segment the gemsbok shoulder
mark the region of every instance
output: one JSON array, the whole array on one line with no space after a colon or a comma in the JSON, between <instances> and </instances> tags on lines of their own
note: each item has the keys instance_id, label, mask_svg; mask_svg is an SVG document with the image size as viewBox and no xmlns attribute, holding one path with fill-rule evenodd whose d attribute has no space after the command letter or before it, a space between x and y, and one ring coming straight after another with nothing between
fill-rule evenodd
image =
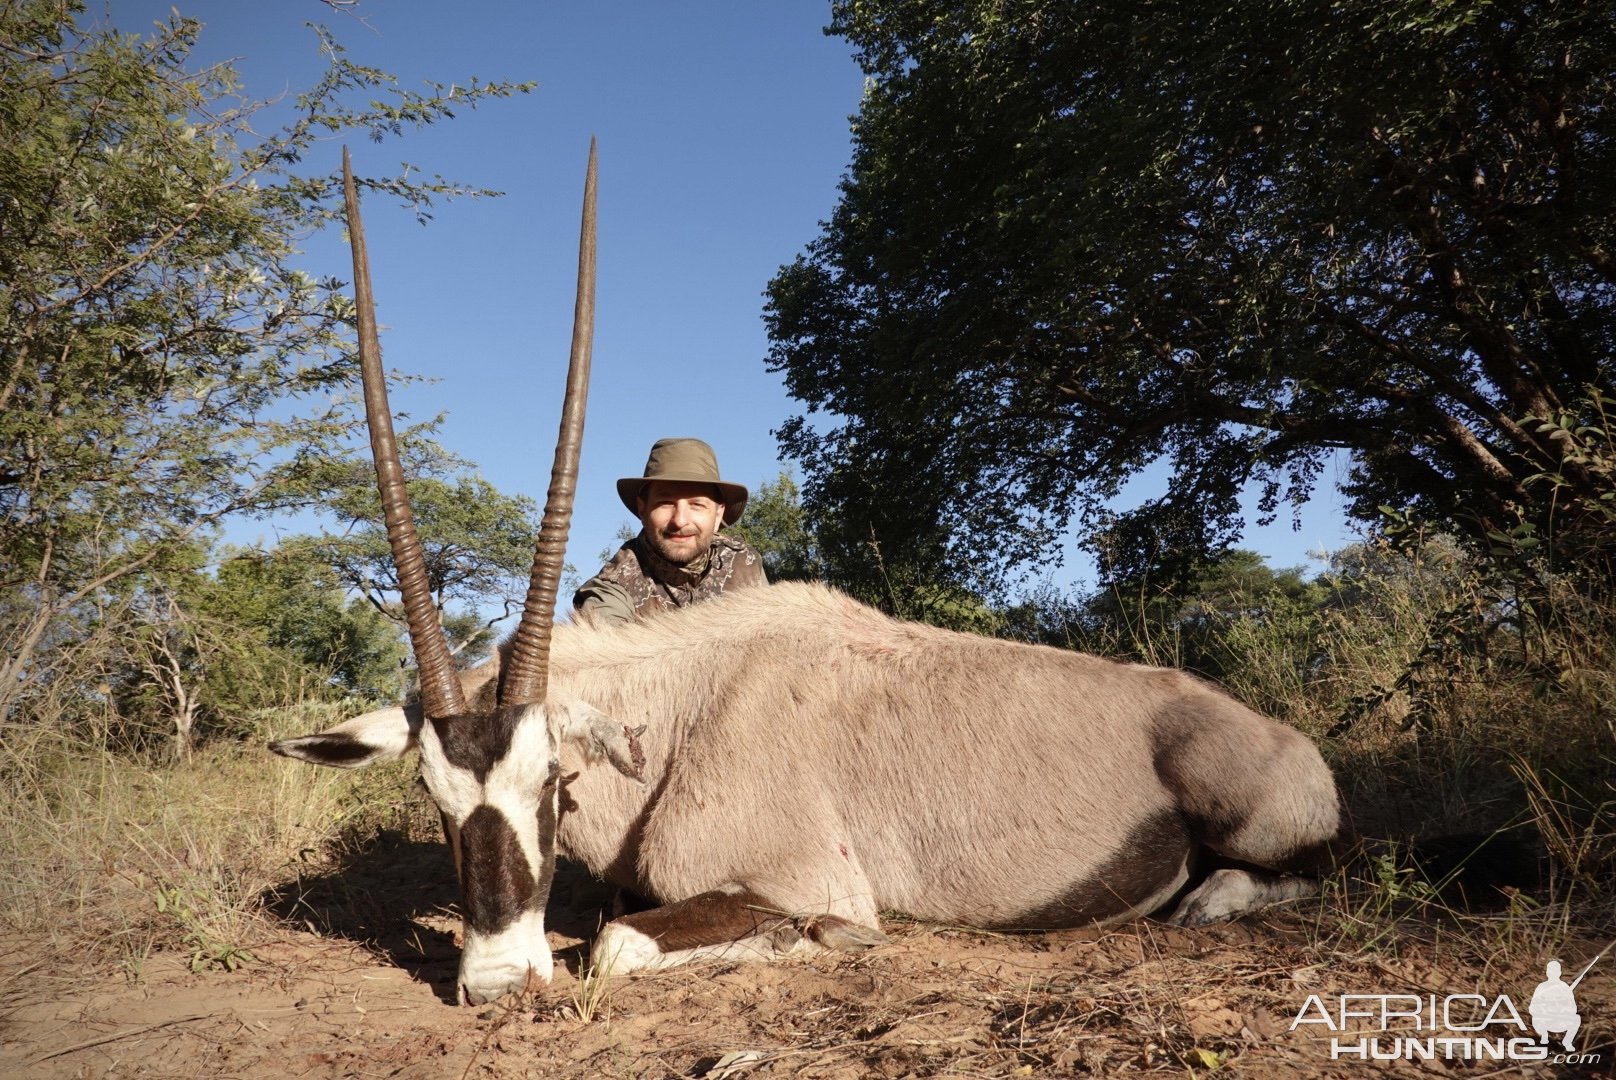
<instances>
[{"instance_id":1,"label":"gemsbok shoulder","mask_svg":"<svg viewBox=\"0 0 1616 1080\"><path fill-rule=\"evenodd\" d=\"M710 957L770 956L801 948L862 949L881 942L878 911L983 928L1053 928L1117 922L1171 907L1171 921L1195 925L1312 892L1342 828L1334 778L1310 740L1183 673L899 622L821 585L785 584L742 591L636 624L552 623L576 475L593 327L595 155L592 145L585 193L576 320L557 452L522 623L492 662L458 675L424 580L386 403L357 197L343 157L364 385L378 477L420 673L420 702L365 714L322 733L275 742L277 754L350 769L418 750L423 780L442 813L459 876L465 929L458 983L463 1000L478 1004L551 978L543 914L558 853L660 906L609 921L591 947L594 966L620 972Z\"/></svg>"}]
</instances>

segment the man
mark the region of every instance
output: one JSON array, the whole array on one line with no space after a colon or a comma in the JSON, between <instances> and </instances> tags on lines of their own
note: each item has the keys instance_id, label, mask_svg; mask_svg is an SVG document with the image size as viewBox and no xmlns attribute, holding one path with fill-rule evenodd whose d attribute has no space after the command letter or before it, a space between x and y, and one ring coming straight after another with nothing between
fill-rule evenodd
<instances>
[{"instance_id":1,"label":"man","mask_svg":"<svg viewBox=\"0 0 1616 1080\"><path fill-rule=\"evenodd\" d=\"M694 438L668 438L654 443L642 476L617 480L618 496L641 523L643 529L622 547L603 569L578 589L572 602L576 611L596 621L626 621L705 600L731 589L768 584L759 553L741 539L720 534L721 526L735 524L743 514L749 493L743 485L721 480L715 454L709 444Z\"/></svg>"}]
</instances>

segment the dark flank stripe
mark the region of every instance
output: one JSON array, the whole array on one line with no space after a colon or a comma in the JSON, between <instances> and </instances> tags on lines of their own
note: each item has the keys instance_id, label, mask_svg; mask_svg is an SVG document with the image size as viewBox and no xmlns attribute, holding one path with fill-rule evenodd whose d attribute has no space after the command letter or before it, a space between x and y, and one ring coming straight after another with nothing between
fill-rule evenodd
<instances>
[{"instance_id":1,"label":"dark flank stripe","mask_svg":"<svg viewBox=\"0 0 1616 1080\"><path fill-rule=\"evenodd\" d=\"M1123 913L1167 886L1179 871L1191 850L1192 842L1188 826L1178 811L1164 810L1151 815L1135 827L1117 851L1085 878L1073 883L1063 895L995 928L1043 929L1082 926Z\"/></svg>"}]
</instances>

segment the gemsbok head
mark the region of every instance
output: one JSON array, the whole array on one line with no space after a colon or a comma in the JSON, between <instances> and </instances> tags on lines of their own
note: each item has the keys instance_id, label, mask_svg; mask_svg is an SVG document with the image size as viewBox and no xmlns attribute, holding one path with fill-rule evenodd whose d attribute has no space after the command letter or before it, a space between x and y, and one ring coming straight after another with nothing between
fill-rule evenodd
<instances>
[{"instance_id":1,"label":"gemsbok head","mask_svg":"<svg viewBox=\"0 0 1616 1080\"><path fill-rule=\"evenodd\" d=\"M421 775L443 817L461 885L465 937L458 984L463 1000L478 1004L550 979L553 961L545 936L544 911L552 880L560 784L558 748L564 739L582 739L626 774L636 775L638 747L633 733L588 709L547 706L548 670L554 608L574 499L590 367L595 281L596 150L592 140L583 203L577 294L569 367L553 468L521 623L508 641L493 700L468 704L432 599L406 493L385 387L365 240L349 157L344 149L343 178L352 255L364 400L378 485L419 675L419 704L407 710L409 725L375 724L364 716L324 733L274 743L274 752L320 764L359 767L419 749ZM535 762L548 763L547 776L532 775Z\"/></svg>"}]
</instances>

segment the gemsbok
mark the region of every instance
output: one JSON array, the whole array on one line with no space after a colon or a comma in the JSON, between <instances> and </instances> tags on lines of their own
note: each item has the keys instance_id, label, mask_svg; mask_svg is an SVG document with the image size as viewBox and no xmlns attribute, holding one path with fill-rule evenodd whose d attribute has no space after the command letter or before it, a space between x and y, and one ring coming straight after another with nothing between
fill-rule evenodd
<instances>
[{"instance_id":1,"label":"gemsbok","mask_svg":"<svg viewBox=\"0 0 1616 1080\"><path fill-rule=\"evenodd\" d=\"M386 402L357 196L343 156L365 396L378 478L420 674L420 703L368 713L321 733L274 742L274 752L318 764L354 768L419 749L421 774L443 817L459 875L465 928L459 978L462 1000L478 1004L551 978L543 915L558 852L659 906L608 922L591 947L596 969L625 972L706 957L773 956L798 948L862 949L882 941L878 911L983 928L1053 928L1117 922L1166 908L1178 924L1199 924L1312 892L1340 832L1338 793L1331 773L1310 741L1184 673L899 622L821 585L783 584L743 591L633 625L552 622L575 483L592 337L596 163L592 144L585 192L576 319L557 451L522 622L493 662L457 676L424 578Z\"/></svg>"}]
</instances>

